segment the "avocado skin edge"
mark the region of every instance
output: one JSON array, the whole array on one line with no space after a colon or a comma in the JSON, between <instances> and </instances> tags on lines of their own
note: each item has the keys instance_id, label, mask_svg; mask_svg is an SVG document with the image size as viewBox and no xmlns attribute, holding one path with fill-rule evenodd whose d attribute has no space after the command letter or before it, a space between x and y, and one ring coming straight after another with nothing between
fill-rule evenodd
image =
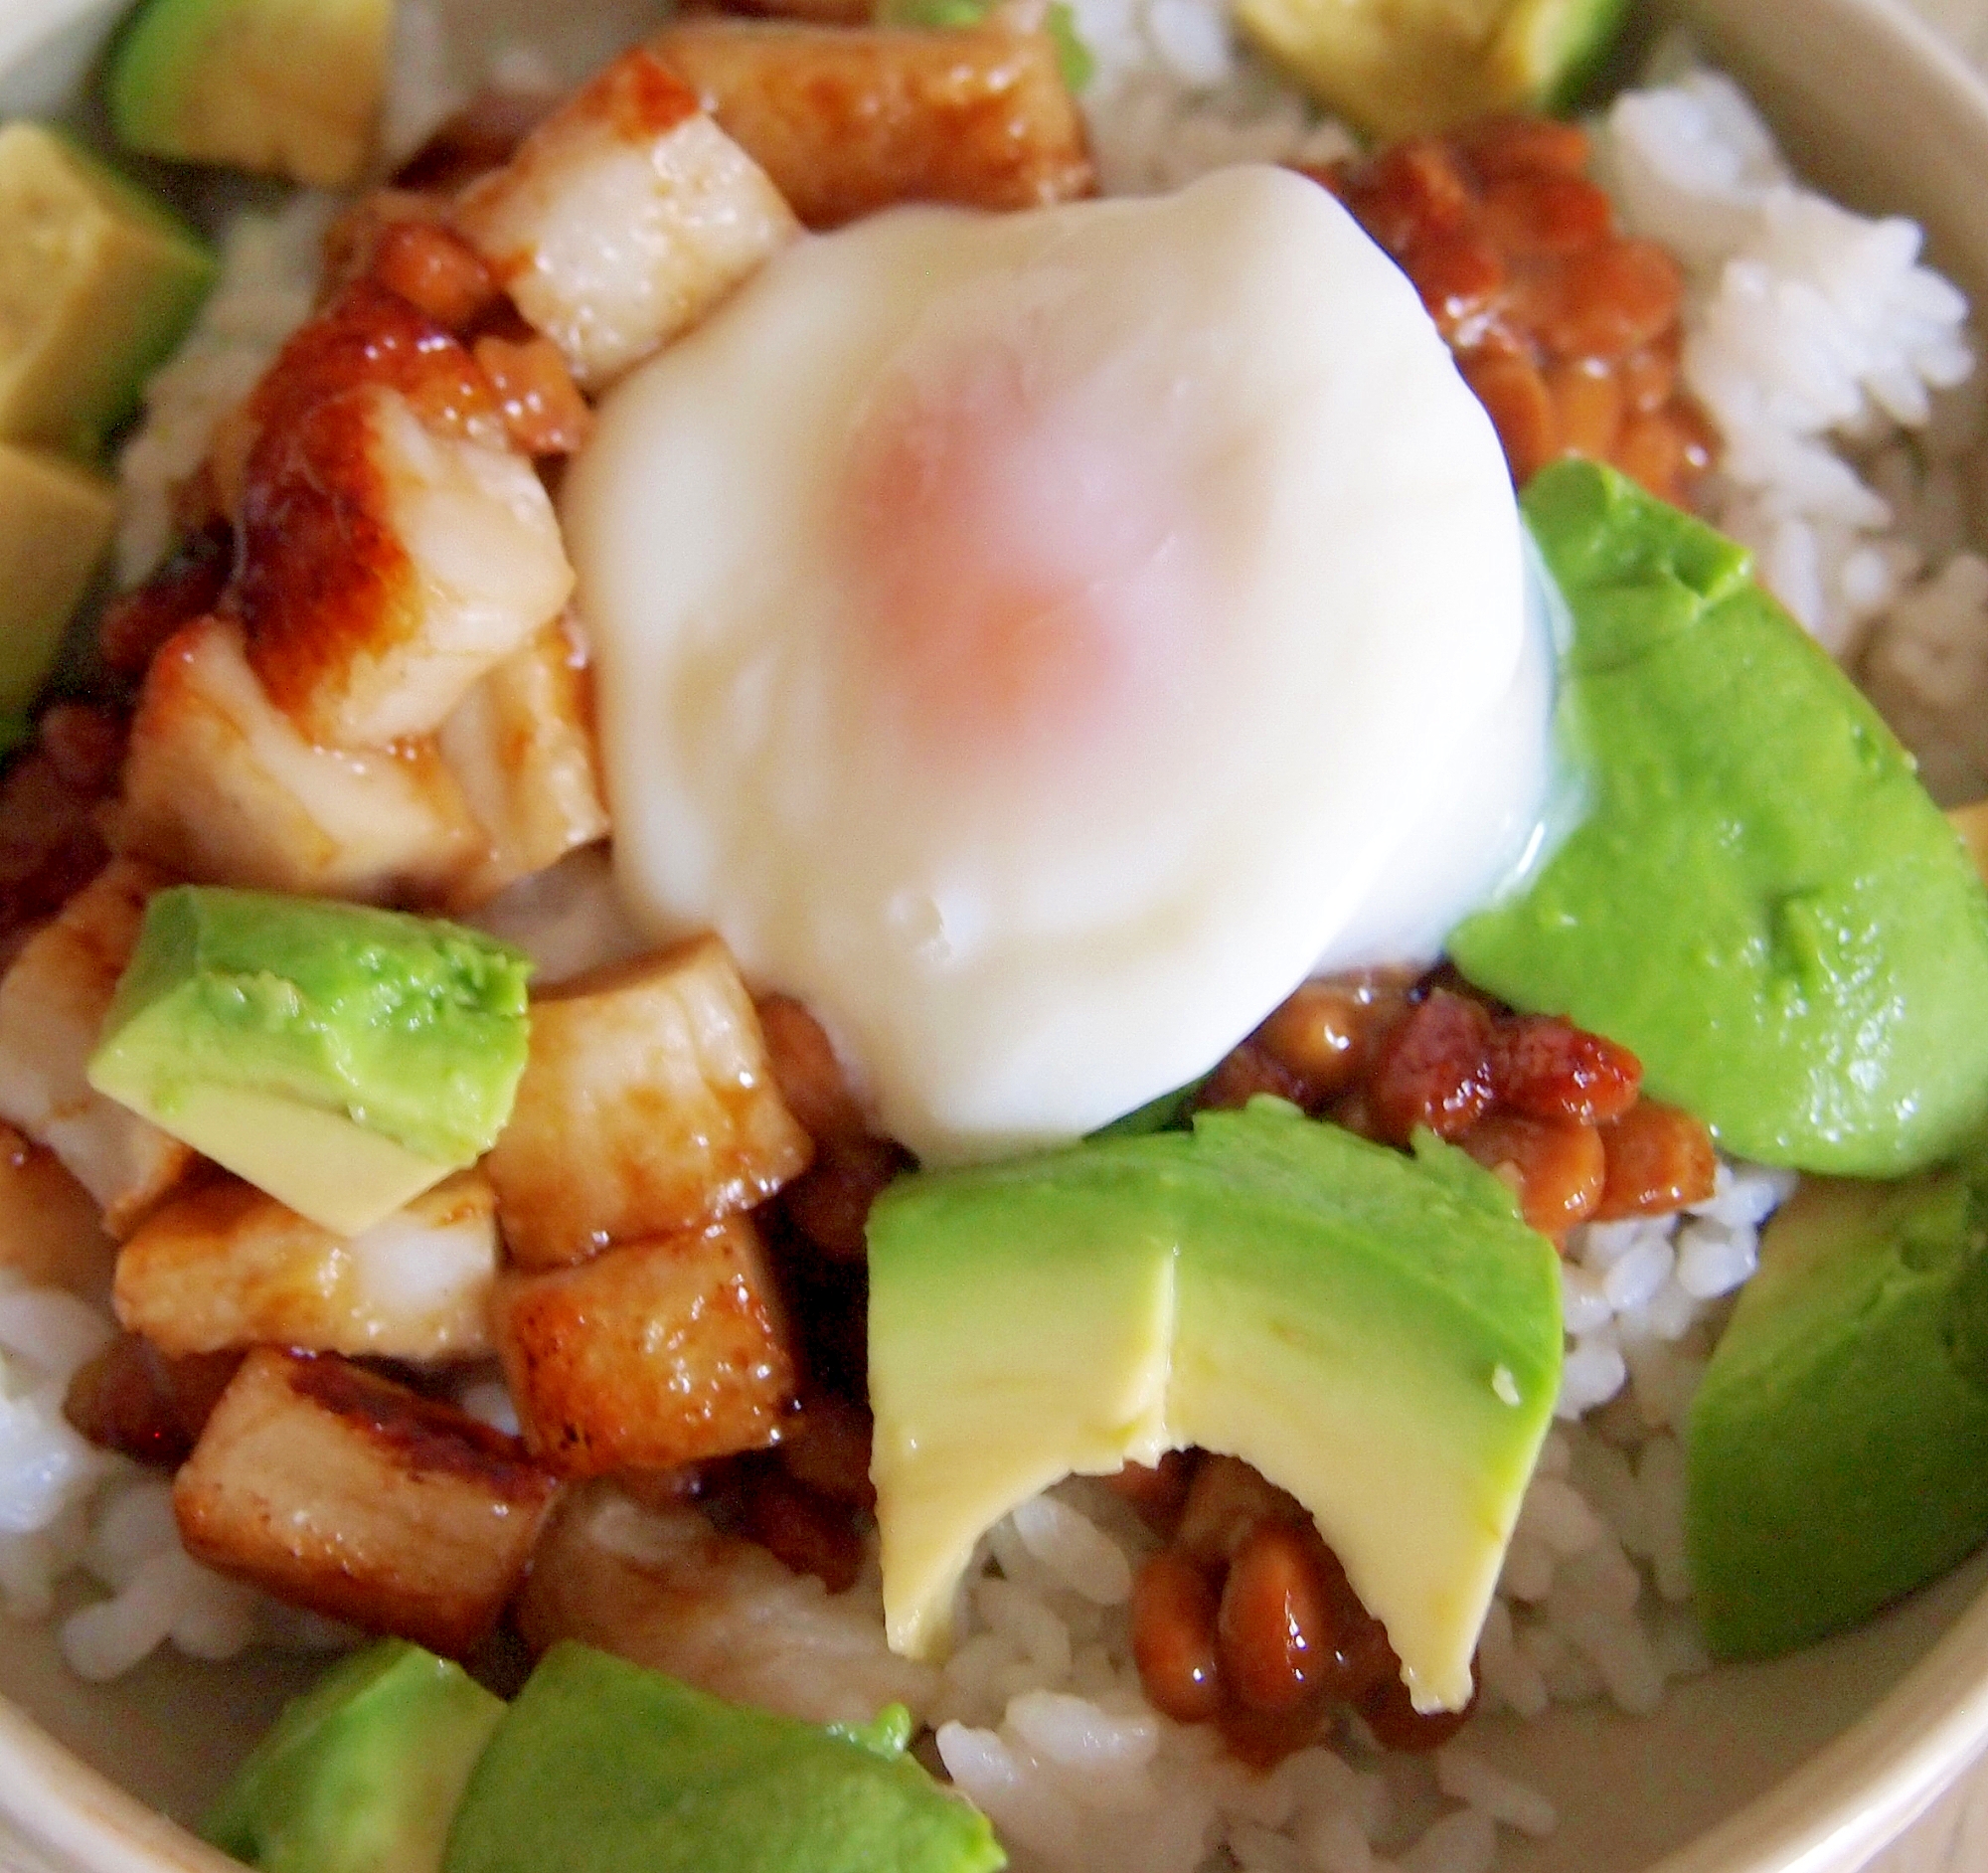
<instances>
[{"instance_id":1,"label":"avocado skin edge","mask_svg":"<svg viewBox=\"0 0 1988 1873\"><path fill-rule=\"evenodd\" d=\"M1687 1431L1687 1545L1697 1611L1714 1653L1730 1659L1778 1655L1850 1626L1950 1568L1988 1536L1988 1164L1933 1174L1896 1185L1809 1181L1767 1229L1759 1272L1747 1287L1695 1398Z\"/></svg>"},{"instance_id":2,"label":"avocado skin edge","mask_svg":"<svg viewBox=\"0 0 1988 1873\"><path fill-rule=\"evenodd\" d=\"M442 1873L996 1873L1007 1861L984 1815L937 1786L918 1764L888 1747L903 1725L871 1726L861 1739L719 1700L660 1674L568 1640L547 1652L506 1714L474 1772L450 1832Z\"/></svg>"},{"instance_id":3,"label":"avocado skin edge","mask_svg":"<svg viewBox=\"0 0 1988 1873\"><path fill-rule=\"evenodd\" d=\"M1494 59L1509 69L1515 64L1521 74L1531 74L1530 93L1521 104L1555 115L1574 115L1615 54L1629 10L1629 0L1520 0L1500 33Z\"/></svg>"},{"instance_id":4,"label":"avocado skin edge","mask_svg":"<svg viewBox=\"0 0 1988 1873\"><path fill-rule=\"evenodd\" d=\"M1554 724L1562 760L1583 787L1585 816L1512 894L1452 932L1447 950L1470 982L1525 1009L1562 1014L1632 1049L1645 1066L1644 1090L1705 1119L1730 1153L1834 1176L1898 1176L1952 1156L1988 1114L1988 893L1889 728L1827 655L1753 583L1745 551L1599 465L1570 460L1544 470L1528 485L1523 506L1572 615Z\"/></svg>"}]
</instances>

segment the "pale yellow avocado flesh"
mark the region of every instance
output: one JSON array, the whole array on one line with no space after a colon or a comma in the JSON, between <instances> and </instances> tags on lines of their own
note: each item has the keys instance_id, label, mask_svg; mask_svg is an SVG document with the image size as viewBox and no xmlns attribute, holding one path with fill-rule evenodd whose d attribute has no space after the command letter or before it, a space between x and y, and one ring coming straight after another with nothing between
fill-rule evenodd
<instances>
[{"instance_id":1,"label":"pale yellow avocado flesh","mask_svg":"<svg viewBox=\"0 0 1988 1873\"><path fill-rule=\"evenodd\" d=\"M876 1446L872 1471L882 1503L888 1637L893 1649L919 1659L943 1655L951 1641L953 1589L968 1569L980 1534L1071 1473L1106 1475L1187 1447L1242 1457L1313 1512L1361 1598L1386 1623L1419 1707L1457 1709L1471 1697L1470 1654L1498 1578L1529 1464L1485 1463L1481 1445L1446 1443L1419 1412L1376 1419L1358 1369L1318 1367L1301 1349L1241 1334L1228 1342L1240 1356L1225 1359L1221 1327L1176 1345L1177 1264L1171 1254L1128 1265L1082 1299L1045 1289L1016 1308L1041 1324L1036 1338L1012 1360L988 1366L984 1318L963 1308L951 1389L956 1443L935 1419L913 1447ZM1010 1442L996 1428L1029 1422L1033 1436ZM891 1404L877 1404L879 1425L908 1421ZM1373 1516L1377 1495L1388 1504L1384 1523Z\"/></svg>"},{"instance_id":2,"label":"pale yellow avocado flesh","mask_svg":"<svg viewBox=\"0 0 1988 1873\"><path fill-rule=\"evenodd\" d=\"M1236 15L1244 34L1319 101L1380 139L1441 132L1496 112L1542 108L1560 101L1607 40L1621 11L1621 0L1237 0Z\"/></svg>"},{"instance_id":3,"label":"pale yellow avocado flesh","mask_svg":"<svg viewBox=\"0 0 1988 1873\"><path fill-rule=\"evenodd\" d=\"M355 905L216 887L171 886L149 898L139 937L110 1002L87 1070L90 1086L336 1235L359 1235L488 1150L509 1117L528 1050L527 980L531 965L523 953L459 926Z\"/></svg>"},{"instance_id":4,"label":"pale yellow avocado flesh","mask_svg":"<svg viewBox=\"0 0 1988 1873\"><path fill-rule=\"evenodd\" d=\"M1172 1243L1117 1236L1109 1196L1098 1200L1093 1239L1098 1247L1077 1271L1058 1254L1032 1255L1024 1245L1004 1273L1003 1312L1032 1323L1025 1342L989 1336L987 1319L973 1306L943 1307L923 1315L919 1368L892 1359L871 1365L870 1388L877 1433L873 1447L873 1480L894 1511L881 1517L889 1643L901 1653L926 1658L942 1654L950 1642L953 1587L964 1576L981 1533L1071 1473L1110 1475L1129 1461L1152 1463L1177 1444L1165 1410L1176 1316ZM893 1338L900 1293L873 1293L872 1334ZM944 1374L944 1410L934 1411L925 1372ZM1029 1439L1006 1439L989 1428L1029 1424Z\"/></svg>"},{"instance_id":5,"label":"pale yellow avocado flesh","mask_svg":"<svg viewBox=\"0 0 1988 1873\"><path fill-rule=\"evenodd\" d=\"M214 260L192 234L110 170L45 126L20 121L0 128L0 439L83 453L134 406L142 379L178 342L214 277Z\"/></svg>"},{"instance_id":6,"label":"pale yellow avocado flesh","mask_svg":"<svg viewBox=\"0 0 1988 1873\"><path fill-rule=\"evenodd\" d=\"M108 547L115 522L116 494L111 482L52 454L0 442L0 719L21 716L37 696L56 659L66 627L82 601Z\"/></svg>"},{"instance_id":7,"label":"pale yellow avocado flesh","mask_svg":"<svg viewBox=\"0 0 1988 1873\"><path fill-rule=\"evenodd\" d=\"M1471 1697L1474 1646L1558 1392L1562 1342L1558 1260L1551 1245L1517 1221L1508 1189L1459 1154L1430 1140L1414 1160L1261 1101L1242 1114L1202 1114L1195 1133L1109 1140L1011 1165L910 1177L886 1192L870 1222L870 1381L887 1635L895 1650L930 1659L950 1643L956 1591L983 1533L1067 1473L1102 1474L1189 1446L1243 1458L1309 1509L1366 1607L1385 1624L1418 1709L1459 1708Z\"/></svg>"},{"instance_id":8,"label":"pale yellow avocado flesh","mask_svg":"<svg viewBox=\"0 0 1988 1873\"><path fill-rule=\"evenodd\" d=\"M88 1071L91 1086L323 1229L347 1238L363 1234L460 1168L431 1161L338 1113L258 1092L209 1085L188 1086L165 1107L148 1098L147 1087L119 1076L114 1059L99 1055Z\"/></svg>"},{"instance_id":9,"label":"pale yellow avocado flesh","mask_svg":"<svg viewBox=\"0 0 1988 1873\"><path fill-rule=\"evenodd\" d=\"M1446 5L1404 4L1396 0L1238 0L1236 16L1243 32L1315 96L1383 139L1423 132L1514 101L1491 93L1488 57L1507 0L1455 0Z\"/></svg>"},{"instance_id":10,"label":"pale yellow avocado flesh","mask_svg":"<svg viewBox=\"0 0 1988 1873\"><path fill-rule=\"evenodd\" d=\"M113 126L127 146L177 160L217 164L286 177L310 186L340 188L358 181L373 150L385 88L393 22L393 0L148 0L116 50L107 86Z\"/></svg>"},{"instance_id":11,"label":"pale yellow avocado flesh","mask_svg":"<svg viewBox=\"0 0 1988 1873\"><path fill-rule=\"evenodd\" d=\"M1498 1398L1493 1366L1432 1372L1415 1348L1363 1321L1284 1320L1279 1332L1252 1331L1256 1296L1215 1294L1190 1267L1183 1274L1182 1319L1195 1325L1176 1342L1166 1408L1171 1444L1240 1456L1306 1506L1332 1546L1360 1600L1386 1626L1417 1709L1460 1709L1472 1695L1471 1659L1554 1401L1533 1395L1524 1414ZM1376 1411L1372 1376L1379 1365L1416 1373L1415 1388L1387 1411Z\"/></svg>"}]
</instances>

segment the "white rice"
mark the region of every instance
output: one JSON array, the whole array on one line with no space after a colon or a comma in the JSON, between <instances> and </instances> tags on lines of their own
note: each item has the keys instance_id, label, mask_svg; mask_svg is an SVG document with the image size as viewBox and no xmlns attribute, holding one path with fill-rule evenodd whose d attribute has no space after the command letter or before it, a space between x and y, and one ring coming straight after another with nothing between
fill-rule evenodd
<instances>
[{"instance_id":1,"label":"white rice","mask_svg":"<svg viewBox=\"0 0 1988 1873\"><path fill-rule=\"evenodd\" d=\"M1610 108L1599 144L1600 168L1629 230L1668 246L1686 264L1690 293L1683 378L1718 424L1726 446L1708 506L1721 527L1755 549L1764 576L1784 602L1836 655L1854 656L1868 631L1926 571L1920 548L1893 532L1894 506L1870 483L1867 466L1908 434L1926 436L1936 395L1958 387L1971 373L1964 298L1945 279L1919 264L1920 231L1906 220L1861 218L1792 182L1764 125L1736 85L1719 74L1695 70L1671 85L1625 94ZM1951 460L1925 463L1920 474L1952 473ZM1900 453L1889 468L1898 477L1909 458Z\"/></svg>"},{"instance_id":2,"label":"white rice","mask_svg":"<svg viewBox=\"0 0 1988 1873\"><path fill-rule=\"evenodd\" d=\"M335 197L302 191L278 213L244 215L233 224L222 246L222 275L180 351L146 386L143 421L118 461L121 497L116 545L116 576L126 589L139 584L155 570L174 544L171 492L205 463L217 426L246 399L284 342L309 314L319 273L321 241L336 206Z\"/></svg>"},{"instance_id":3,"label":"white rice","mask_svg":"<svg viewBox=\"0 0 1988 1873\"><path fill-rule=\"evenodd\" d=\"M1707 498L1712 518L1754 548L1765 580L1821 642L1858 669L1946 799L1988 791L1988 562L1966 549L1965 461L1982 427L1961 295L1921 263L1912 224L1854 216L1797 185L1756 113L1731 84L1671 51L1660 82L1623 95L1596 126L1598 163L1629 228L1678 252L1688 267L1684 379L1720 424L1727 452ZM1074 1481L992 1531L963 1597L963 1640L944 1671L936 1747L950 1775L993 1818L1021 1868L1181 1873L1240 1868L1274 1873L1484 1873L1501 1829L1536 1836L1554 1828L1552 1803L1454 1743L1427 1763L1383 1756L1355 1721L1261 1777L1229 1761L1211 1729L1176 1725L1145 1704L1129 1649L1128 1592L1154 1537L1098 1485ZM1682 1217L1577 1230L1563 1268L1569 1345L1560 1415L1520 1517L1479 1652L1484 1706L1520 1716L1602 1698L1639 1713L1708 1661L1689 1613L1682 1525L1684 1418L1732 1294L1753 1272L1760 1223L1793 1185L1786 1174L1724 1165L1714 1200ZM163 1483L84 1446L59 1417L68 1370L101 1328L61 1305L0 1286L0 1593L16 1618L47 1618L62 1577L80 1568L107 1594L64 1621L64 1649L86 1676L112 1676L160 1643L221 1657L259 1634L323 1643L339 1636L204 1572L178 1549ZM1220 0L1075 0L1078 29L1098 62L1085 108L1105 184L1114 193L1164 189L1236 160L1330 164L1355 143L1238 53ZM142 578L168 545L167 489L200 462L213 428L306 312L329 203L310 196L234 229L223 282L185 352L150 387L145 425L124 456L123 576ZM397 153L492 78L520 88L576 75L643 21L548 48L534 8L472 49L445 43L431 5L410 0L389 124ZM492 1422L512 1422L501 1386L481 1384L464 1401ZM529 896L504 912L535 931L566 911Z\"/></svg>"},{"instance_id":4,"label":"white rice","mask_svg":"<svg viewBox=\"0 0 1988 1873\"><path fill-rule=\"evenodd\" d=\"M1919 260L1920 231L1907 220L1860 218L1793 183L1763 123L1738 88L1718 74L1693 70L1667 85L1623 95L1609 110L1599 143L1602 172L1631 230L1673 248L1689 266L1684 380L1717 420L1727 446L1707 502L1712 519L1755 550L1762 577L1801 621L1856 673L1916 755L1933 794L1949 803L1988 791L1988 563L1968 549L1967 487L1982 436L1982 383L1973 374L1964 297Z\"/></svg>"},{"instance_id":5,"label":"white rice","mask_svg":"<svg viewBox=\"0 0 1988 1873\"><path fill-rule=\"evenodd\" d=\"M1224 165L1253 161L1325 166L1357 152L1356 139L1239 52L1226 7L1217 0L1074 0L1077 29L1094 59L1095 74L1081 101L1104 192L1134 194L1167 191Z\"/></svg>"},{"instance_id":6,"label":"white rice","mask_svg":"<svg viewBox=\"0 0 1988 1873\"><path fill-rule=\"evenodd\" d=\"M85 1443L65 1420L61 1405L74 1373L107 1344L114 1330L106 1310L60 1288L32 1288L0 1270L0 1607L14 1619L41 1621L83 1597L86 1603L63 1617L58 1634L66 1657L82 1677L100 1681L116 1677L168 1642L193 1657L230 1658L256 1641L310 1649L351 1643L350 1632L276 1604L194 1563L182 1550L171 1511L169 1483L137 1465Z\"/></svg>"}]
</instances>

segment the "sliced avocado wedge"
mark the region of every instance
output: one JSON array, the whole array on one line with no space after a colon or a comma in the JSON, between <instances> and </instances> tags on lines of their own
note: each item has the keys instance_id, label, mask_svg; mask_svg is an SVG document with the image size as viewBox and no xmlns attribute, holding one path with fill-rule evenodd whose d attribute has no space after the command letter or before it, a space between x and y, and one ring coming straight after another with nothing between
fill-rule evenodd
<instances>
[{"instance_id":1,"label":"sliced avocado wedge","mask_svg":"<svg viewBox=\"0 0 1988 1873\"><path fill-rule=\"evenodd\" d=\"M839 1732L721 1701L667 1677L575 1642L550 1649L509 1709L477 1766L447 1841L445 1873L993 1873L1007 1862L984 1816L940 1787L905 1752L910 1720L896 1708L859 1733Z\"/></svg>"},{"instance_id":2,"label":"sliced avocado wedge","mask_svg":"<svg viewBox=\"0 0 1988 1873\"><path fill-rule=\"evenodd\" d=\"M113 50L106 85L114 132L127 147L152 155L275 175L313 186L340 189L358 180L371 153L385 88L394 0L145 0Z\"/></svg>"},{"instance_id":3,"label":"sliced avocado wedge","mask_svg":"<svg viewBox=\"0 0 1988 1873\"><path fill-rule=\"evenodd\" d=\"M1805 1183L1764 1232L1759 1271L1745 1288L1693 1403L1687 1434L1687 1538L1696 1609L1714 1651L1726 1657L1771 1656L1849 1626L1943 1572L1988 1537L1988 1163L1941 1172L1891 1185L1818 1180Z\"/></svg>"},{"instance_id":4,"label":"sliced avocado wedge","mask_svg":"<svg viewBox=\"0 0 1988 1873\"><path fill-rule=\"evenodd\" d=\"M1524 1009L1562 1014L1632 1049L1644 1064L1644 1090L1710 1122L1726 1150L1763 1162L1834 1175L1894 1177L1950 1157L1988 1116L1988 893L1892 733L1846 676L1753 580L1745 551L1600 465L1569 460L1542 471L1525 490L1523 509L1567 606L1554 734L1581 812L1569 835L1517 889L1452 932L1446 949L1468 980Z\"/></svg>"},{"instance_id":5,"label":"sliced avocado wedge","mask_svg":"<svg viewBox=\"0 0 1988 1873\"><path fill-rule=\"evenodd\" d=\"M488 1149L509 1114L527 1051L526 957L506 944L450 924L341 904L231 890L177 887L153 895L132 959L118 985L88 1072L91 1086L338 1235L357 1235Z\"/></svg>"},{"instance_id":6,"label":"sliced avocado wedge","mask_svg":"<svg viewBox=\"0 0 1988 1873\"><path fill-rule=\"evenodd\" d=\"M1425 1135L1411 1159L1260 1099L1242 1113L1199 1113L1192 1132L1103 1139L1015 1164L910 1176L888 1189L870 1219L870 1374L888 1633L896 1648L928 1656L946 1644L954 1591L983 1532L1033 1494L1071 1472L1104 1473L1191 1445L1245 1458L1310 1510L1367 1608L1385 1623L1419 1708L1460 1708L1471 1694L1470 1656L1558 1391L1562 1345L1558 1261L1550 1244L1519 1222L1508 1188L1455 1150Z\"/></svg>"},{"instance_id":7,"label":"sliced avocado wedge","mask_svg":"<svg viewBox=\"0 0 1988 1873\"><path fill-rule=\"evenodd\" d=\"M0 439L87 456L137 405L144 378L175 349L215 279L216 259L195 234L159 203L59 132L43 125L19 121L0 128Z\"/></svg>"},{"instance_id":8,"label":"sliced avocado wedge","mask_svg":"<svg viewBox=\"0 0 1988 1873\"><path fill-rule=\"evenodd\" d=\"M403 1640L387 1640L353 1654L336 1665L309 1693L291 1703L249 1756L201 1827L204 1839L261 1873L438 1873L446 1832L474 1766L504 1714L505 1704L455 1665Z\"/></svg>"},{"instance_id":9,"label":"sliced avocado wedge","mask_svg":"<svg viewBox=\"0 0 1988 1873\"><path fill-rule=\"evenodd\" d=\"M1109 1474L1128 1462L1153 1463L1177 1443L1166 1412L1175 1336L1179 1235L1173 1158L1129 1149L1146 1139L1094 1144L1039 1161L901 1179L884 1194L870 1219L869 1375L888 1638L894 1649L914 1657L939 1656L950 1642L953 1592L985 1530L1071 1473Z\"/></svg>"},{"instance_id":10,"label":"sliced avocado wedge","mask_svg":"<svg viewBox=\"0 0 1988 1873\"><path fill-rule=\"evenodd\" d=\"M1236 17L1245 36L1323 105L1381 139L1438 133L1495 112L1565 108L1577 97L1614 43L1628 0L1237 0Z\"/></svg>"},{"instance_id":11,"label":"sliced avocado wedge","mask_svg":"<svg viewBox=\"0 0 1988 1873\"><path fill-rule=\"evenodd\" d=\"M68 625L84 596L108 547L115 523L116 489L107 479L46 452L0 443L0 719L22 721L54 668Z\"/></svg>"}]
</instances>

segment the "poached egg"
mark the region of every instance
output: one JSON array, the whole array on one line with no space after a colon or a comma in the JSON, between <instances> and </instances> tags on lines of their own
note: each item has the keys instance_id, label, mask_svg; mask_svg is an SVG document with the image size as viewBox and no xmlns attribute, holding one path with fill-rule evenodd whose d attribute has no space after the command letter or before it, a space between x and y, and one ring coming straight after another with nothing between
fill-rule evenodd
<instances>
[{"instance_id":1,"label":"poached egg","mask_svg":"<svg viewBox=\"0 0 1988 1873\"><path fill-rule=\"evenodd\" d=\"M595 660L619 884L634 919L657 940L715 929L753 983L806 1001L868 1084L884 1128L935 1164L1072 1139L1202 1074L1311 972L1425 957L1510 869L1536 828L1546 785L1551 651L1528 610L1521 525L1499 441L1408 281L1323 188L1293 173L1240 167L1165 198L1093 202L1001 217L902 208L790 248L706 323L615 388L563 492L564 518Z\"/></svg>"}]
</instances>

